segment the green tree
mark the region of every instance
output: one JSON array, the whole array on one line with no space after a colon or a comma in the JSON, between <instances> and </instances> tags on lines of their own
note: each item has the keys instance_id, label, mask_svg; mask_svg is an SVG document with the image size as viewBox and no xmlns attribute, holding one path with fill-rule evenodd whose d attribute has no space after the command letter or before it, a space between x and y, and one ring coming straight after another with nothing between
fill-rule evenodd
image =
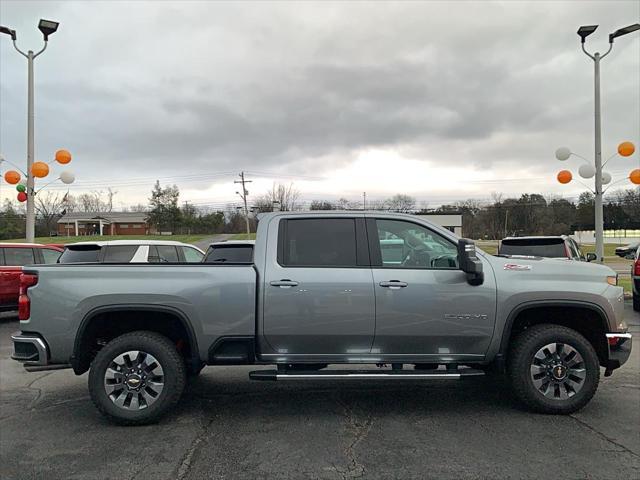
<instances>
[{"instance_id":1,"label":"green tree","mask_svg":"<svg viewBox=\"0 0 640 480\"><path fill-rule=\"evenodd\" d=\"M162 188L157 180L152 191L149 199L150 207L148 218L149 223L155 227L157 231L168 231L175 232L180 227L181 219L181 212L178 205L179 197L179 188L175 185Z\"/></svg>"},{"instance_id":2,"label":"green tree","mask_svg":"<svg viewBox=\"0 0 640 480\"><path fill-rule=\"evenodd\" d=\"M0 239L6 239L25 238L25 219L24 212L18 211L7 198L4 203L3 207L0 211Z\"/></svg>"}]
</instances>

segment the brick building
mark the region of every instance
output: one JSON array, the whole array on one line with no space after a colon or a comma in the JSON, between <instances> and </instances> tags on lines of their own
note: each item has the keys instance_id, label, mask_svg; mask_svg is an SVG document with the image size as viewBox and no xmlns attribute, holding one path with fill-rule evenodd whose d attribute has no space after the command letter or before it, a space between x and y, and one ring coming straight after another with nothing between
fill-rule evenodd
<instances>
[{"instance_id":1,"label":"brick building","mask_svg":"<svg viewBox=\"0 0 640 480\"><path fill-rule=\"evenodd\" d=\"M114 235L145 235L153 232L147 221L147 214L144 212L101 212L97 213L89 212L74 212L65 215L57 221L57 231L60 236Z\"/></svg>"}]
</instances>

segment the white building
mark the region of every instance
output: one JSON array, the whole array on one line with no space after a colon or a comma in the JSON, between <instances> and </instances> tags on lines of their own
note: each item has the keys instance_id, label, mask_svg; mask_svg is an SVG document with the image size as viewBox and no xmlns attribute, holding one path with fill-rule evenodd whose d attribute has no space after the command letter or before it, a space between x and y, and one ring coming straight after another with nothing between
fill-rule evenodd
<instances>
[{"instance_id":1,"label":"white building","mask_svg":"<svg viewBox=\"0 0 640 480\"><path fill-rule=\"evenodd\" d=\"M451 231L457 235L457 236L462 237L463 235L462 214L457 214L453 213L449 214L431 213L425 213L417 215L418 216L423 217L427 220L433 223L441 226Z\"/></svg>"}]
</instances>

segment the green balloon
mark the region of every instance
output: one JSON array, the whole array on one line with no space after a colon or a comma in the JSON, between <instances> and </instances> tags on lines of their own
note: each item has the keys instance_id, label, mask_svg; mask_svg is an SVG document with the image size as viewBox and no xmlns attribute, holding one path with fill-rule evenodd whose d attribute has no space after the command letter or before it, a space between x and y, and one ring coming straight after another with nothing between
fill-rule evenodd
<instances>
[{"instance_id":1,"label":"green balloon","mask_svg":"<svg viewBox=\"0 0 640 480\"><path fill-rule=\"evenodd\" d=\"M21 184L19 184L16 186L16 190L19 192L25 192L26 190L26 189L25 185Z\"/></svg>"}]
</instances>

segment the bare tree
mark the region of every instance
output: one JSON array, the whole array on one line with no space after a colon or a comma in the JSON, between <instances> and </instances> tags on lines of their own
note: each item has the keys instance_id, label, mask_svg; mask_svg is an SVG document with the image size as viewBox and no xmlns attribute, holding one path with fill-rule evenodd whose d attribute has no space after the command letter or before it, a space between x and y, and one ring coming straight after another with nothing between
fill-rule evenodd
<instances>
[{"instance_id":1,"label":"bare tree","mask_svg":"<svg viewBox=\"0 0 640 480\"><path fill-rule=\"evenodd\" d=\"M310 206L310 210L335 210L336 206L331 201L323 200L313 200Z\"/></svg>"},{"instance_id":2,"label":"bare tree","mask_svg":"<svg viewBox=\"0 0 640 480\"><path fill-rule=\"evenodd\" d=\"M110 188L106 194L101 190L82 194L77 197L77 210L81 212L93 212L104 213L112 211L113 205L113 198L117 192L113 192Z\"/></svg>"},{"instance_id":3,"label":"bare tree","mask_svg":"<svg viewBox=\"0 0 640 480\"><path fill-rule=\"evenodd\" d=\"M42 233L48 235L56 229L57 220L63 215L66 207L66 195L61 195L48 190L47 192L40 192L35 198L35 205L38 222L40 225Z\"/></svg>"},{"instance_id":4,"label":"bare tree","mask_svg":"<svg viewBox=\"0 0 640 480\"><path fill-rule=\"evenodd\" d=\"M147 212L149 208L148 207L147 205L141 204L140 203L132 206L130 206L128 210L131 212L138 212L140 213Z\"/></svg>"},{"instance_id":5,"label":"bare tree","mask_svg":"<svg viewBox=\"0 0 640 480\"><path fill-rule=\"evenodd\" d=\"M292 183L286 185L279 183L274 183L272 189L263 195L257 197L253 203L254 207L254 211L263 212L273 211L274 203L278 202L281 211L292 211L298 208L298 202L300 195L299 190L295 189Z\"/></svg>"},{"instance_id":6,"label":"bare tree","mask_svg":"<svg viewBox=\"0 0 640 480\"><path fill-rule=\"evenodd\" d=\"M407 213L415 210L416 206L416 202L415 198L405 194L397 194L392 197L386 200L387 208L390 210L403 213Z\"/></svg>"}]
</instances>

